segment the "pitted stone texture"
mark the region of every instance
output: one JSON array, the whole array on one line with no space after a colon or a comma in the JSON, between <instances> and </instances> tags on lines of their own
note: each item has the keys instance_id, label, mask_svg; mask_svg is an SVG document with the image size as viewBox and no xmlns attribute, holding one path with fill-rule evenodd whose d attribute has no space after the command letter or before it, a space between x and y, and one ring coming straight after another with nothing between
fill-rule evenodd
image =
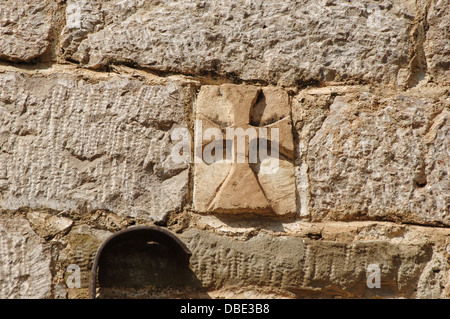
<instances>
[{"instance_id":1,"label":"pitted stone texture","mask_svg":"<svg viewBox=\"0 0 450 319\"><path fill-rule=\"evenodd\" d=\"M429 72L434 78L437 83L450 84L450 4L450 0L433 0L428 10L427 21L429 28L426 34L426 40L424 44L424 48L426 56L428 69Z\"/></svg>"},{"instance_id":2,"label":"pitted stone texture","mask_svg":"<svg viewBox=\"0 0 450 319\"><path fill-rule=\"evenodd\" d=\"M350 234L353 240L349 243L329 240L312 240L308 238L291 237L282 235L275 237L263 232L244 240L219 235L206 231L191 229L182 233L181 238L192 252L191 267L206 289L241 290L251 291L253 286L268 292L278 290L278 295L291 293L291 297L334 297L338 296L346 298L396 297L422 297L416 290L419 282L421 291L428 287L436 290L435 297L445 297L446 293L444 289L449 280L432 281L428 277L433 275L430 269L442 257L435 256L431 246L425 236L415 242L408 243L390 238L380 239L358 239ZM380 265L381 289L371 289L367 287L367 267L372 264ZM448 265L441 264L434 270L442 272L443 277L448 273ZM322 227L322 231L326 231L328 227ZM369 233L366 238L374 237ZM370 232L374 233L374 227Z\"/></svg>"},{"instance_id":3,"label":"pitted stone texture","mask_svg":"<svg viewBox=\"0 0 450 319\"><path fill-rule=\"evenodd\" d=\"M450 160L448 152L449 146L449 111L450 99L445 90L424 88L401 95L393 94L389 95L371 94L369 88L360 87L333 93L341 95L333 98L329 88L310 90L310 94L304 92L293 100L293 116L300 139L299 145L300 155L307 176L300 180L304 193L302 207L307 207L313 220L329 220L382 219L425 224L441 224L450 225L450 189L447 165ZM309 109L308 103L314 102L325 107Z\"/></svg>"},{"instance_id":4,"label":"pitted stone texture","mask_svg":"<svg viewBox=\"0 0 450 319\"><path fill-rule=\"evenodd\" d=\"M13 72L8 72L0 75L0 208L15 209L22 206L34 208L45 207L57 210L73 210L84 212L94 209L106 209L122 215L151 220L161 220L170 212L179 210L184 202L188 184L187 164L175 164L170 155L173 143L170 138L173 128L186 127L184 120L184 105L188 97L188 89L175 82L168 81L164 84L147 85L140 81L124 76L115 76L87 79L56 72L49 77L31 76Z\"/></svg>"},{"instance_id":5,"label":"pitted stone texture","mask_svg":"<svg viewBox=\"0 0 450 319\"><path fill-rule=\"evenodd\" d=\"M415 15L414 1L383 1L306 0L290 2L252 0L244 1L150 1L136 0L132 1L68 0L66 15L67 25L63 32L63 49L67 58L75 60L91 67L97 67L113 63L132 63L157 70L190 74L209 72L236 77L246 80L259 80L281 84L293 84L306 81L327 81L353 79L375 82L396 83L399 68L407 68L411 44L407 30Z\"/></svg>"},{"instance_id":6,"label":"pitted stone texture","mask_svg":"<svg viewBox=\"0 0 450 319\"><path fill-rule=\"evenodd\" d=\"M50 268L51 266L51 259L50 246L44 243L42 239L34 233L27 221L23 219L0 219L0 299L36 299L49 298L51 294L52 276Z\"/></svg>"},{"instance_id":7,"label":"pitted stone texture","mask_svg":"<svg viewBox=\"0 0 450 319\"><path fill-rule=\"evenodd\" d=\"M52 0L2 0L0 3L0 59L14 61L29 61L40 57L47 51L50 45L50 35L51 31L54 26L54 16L56 8L56 1Z\"/></svg>"},{"instance_id":8,"label":"pitted stone texture","mask_svg":"<svg viewBox=\"0 0 450 319\"><path fill-rule=\"evenodd\" d=\"M196 107L194 186L193 202L195 210L202 212L231 213L250 213L284 215L296 213L296 200L293 159L294 148L291 122L289 97L284 90L270 87L260 88L254 86L222 85L220 86L203 86L197 98ZM272 136L274 128L278 129L278 141L279 157L271 153L272 144L263 145L265 140L276 141ZM229 128L236 130L253 130L254 134L234 138L229 135ZM213 152L212 144L215 148L215 155L220 154L219 158L215 157L212 162L206 157ZM214 129L222 136L207 136L207 129ZM267 147L267 157L260 156L262 147ZM233 151L226 143L234 140L235 144ZM245 151L239 149L240 140L245 144ZM260 128L267 129L267 133L261 133ZM218 150L222 148L228 149L224 152ZM232 151L235 156L231 161Z\"/></svg>"}]
</instances>

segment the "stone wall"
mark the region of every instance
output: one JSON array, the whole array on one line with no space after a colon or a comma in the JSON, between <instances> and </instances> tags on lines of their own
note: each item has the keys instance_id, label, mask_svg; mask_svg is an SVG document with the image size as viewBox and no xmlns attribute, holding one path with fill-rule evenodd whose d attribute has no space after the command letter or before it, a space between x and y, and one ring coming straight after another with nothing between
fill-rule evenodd
<instances>
[{"instance_id":1,"label":"stone wall","mask_svg":"<svg viewBox=\"0 0 450 319\"><path fill-rule=\"evenodd\" d=\"M137 225L160 225L178 236L191 251L192 287L176 290L156 290L151 287L118 288L109 293L135 297L171 296L225 298L450 298L450 189L448 168L450 161L450 2L446 0L410 0L346 1L340 0L262 1L136 0L124 1L48 0L0 1L0 298L87 298L91 265L99 245L114 232ZM242 155L243 163L205 160L205 151L217 159L227 141L227 129L248 129L273 144L271 129L278 129L277 157L252 159L250 136ZM367 285L368 267L380 267L380 288ZM80 268L80 287L72 287L67 283L74 265ZM214 136L203 134L208 129Z\"/></svg>"}]
</instances>

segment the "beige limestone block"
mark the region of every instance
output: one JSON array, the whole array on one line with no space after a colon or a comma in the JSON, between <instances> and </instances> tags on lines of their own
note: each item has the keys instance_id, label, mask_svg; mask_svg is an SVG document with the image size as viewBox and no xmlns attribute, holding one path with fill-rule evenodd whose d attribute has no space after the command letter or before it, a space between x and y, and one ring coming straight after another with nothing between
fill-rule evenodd
<instances>
[{"instance_id":1,"label":"beige limestone block","mask_svg":"<svg viewBox=\"0 0 450 319\"><path fill-rule=\"evenodd\" d=\"M218 86L210 85L202 86L196 101L195 118L196 152L194 167L194 189L193 194L194 210L204 213L208 212L229 214L246 213L281 215L293 215L296 211L296 195L293 162L294 150L289 97L283 89L271 87L260 88L255 86L226 84ZM247 136L241 138L228 136L230 129L244 133L249 132ZM211 154L214 147L220 156L211 160L204 156ZM203 132L212 129L218 134L215 138ZM269 155L269 148L279 150L278 158L274 153ZM266 146L267 158L260 150ZM240 140L244 144L245 150L239 148ZM276 134L274 128L278 130L278 141L275 140ZM233 150L227 143L234 141ZM262 138L255 144L257 137Z\"/></svg>"}]
</instances>

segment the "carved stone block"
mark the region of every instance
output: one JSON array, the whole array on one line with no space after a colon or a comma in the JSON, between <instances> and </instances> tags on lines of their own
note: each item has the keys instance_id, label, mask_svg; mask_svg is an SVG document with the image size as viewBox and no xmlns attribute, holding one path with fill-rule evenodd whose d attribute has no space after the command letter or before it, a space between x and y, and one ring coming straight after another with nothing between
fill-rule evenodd
<instances>
[{"instance_id":1,"label":"carved stone block","mask_svg":"<svg viewBox=\"0 0 450 319\"><path fill-rule=\"evenodd\" d=\"M253 86L221 85L223 86L203 86L198 96L196 108L195 140L194 205L196 211L222 213L250 213L284 215L296 213L296 197L293 160L294 150L289 97L284 90L270 87L260 88ZM214 157L211 161L208 157Z\"/></svg>"}]
</instances>

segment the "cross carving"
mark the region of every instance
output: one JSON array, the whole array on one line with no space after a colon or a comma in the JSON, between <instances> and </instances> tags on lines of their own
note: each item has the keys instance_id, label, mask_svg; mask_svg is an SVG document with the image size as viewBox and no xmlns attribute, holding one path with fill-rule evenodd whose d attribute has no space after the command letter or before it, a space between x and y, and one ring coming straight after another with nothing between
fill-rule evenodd
<instances>
[{"instance_id":1,"label":"cross carving","mask_svg":"<svg viewBox=\"0 0 450 319\"><path fill-rule=\"evenodd\" d=\"M278 170L273 174L262 174L263 168L273 165L274 158L269 157L255 161L255 157L249 158L250 144L246 142L244 154L238 154L234 147L232 151L236 154L232 163L226 161L210 163L196 160L194 172L194 205L196 209L204 212L227 213L244 213L271 214L283 215L295 212L295 184L293 176L293 169L294 148L290 112L289 99L285 91L275 88L260 88L252 86L230 85L204 86L199 94L196 109L196 124L201 120L202 127L195 127L196 134L200 134L209 128L213 128L222 133L222 136L227 137L227 129L239 129L246 130L250 128L255 130L254 140L248 142L254 143L263 131L258 129L262 128L267 129L267 135L260 136L267 140L271 140L271 129L278 129L278 141L279 159L277 159ZM212 142L225 145L227 141L223 139L206 138L202 136L201 141L196 147L197 154L203 152ZM245 158L244 162L238 162L239 155ZM272 147L268 141L263 147Z\"/></svg>"}]
</instances>

